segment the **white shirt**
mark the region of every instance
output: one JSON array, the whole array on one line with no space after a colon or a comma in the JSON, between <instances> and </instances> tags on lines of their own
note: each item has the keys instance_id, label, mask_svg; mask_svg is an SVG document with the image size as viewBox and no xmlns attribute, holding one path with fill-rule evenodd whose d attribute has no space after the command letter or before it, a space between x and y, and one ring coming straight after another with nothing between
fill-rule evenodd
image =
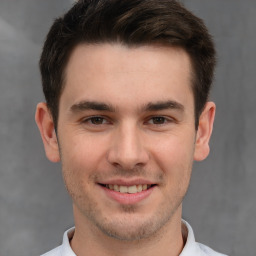
<instances>
[{"instance_id":1,"label":"white shirt","mask_svg":"<svg viewBox=\"0 0 256 256\"><path fill-rule=\"evenodd\" d=\"M186 226L188 231L187 240L185 245L180 255L178 256L228 256L217 252L206 246L195 241L195 239L193 231L191 227L187 222L183 220L183 222ZM58 247L40 256L76 256L76 255L71 248L69 241L73 236L75 228L73 227L65 232L63 236L63 240L62 244Z\"/></svg>"}]
</instances>

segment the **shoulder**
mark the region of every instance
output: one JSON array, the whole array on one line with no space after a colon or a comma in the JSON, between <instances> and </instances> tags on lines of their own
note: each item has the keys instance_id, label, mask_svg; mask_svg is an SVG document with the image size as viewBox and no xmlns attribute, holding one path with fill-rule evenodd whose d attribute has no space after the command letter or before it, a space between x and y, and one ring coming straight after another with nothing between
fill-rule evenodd
<instances>
[{"instance_id":1,"label":"shoulder","mask_svg":"<svg viewBox=\"0 0 256 256\"><path fill-rule=\"evenodd\" d=\"M61 246L59 246L54 249L40 256L61 256Z\"/></svg>"},{"instance_id":2,"label":"shoulder","mask_svg":"<svg viewBox=\"0 0 256 256\"><path fill-rule=\"evenodd\" d=\"M223 254L222 254L215 251L209 247L200 243L197 243L198 247L199 247L201 252L202 252L203 256L228 256Z\"/></svg>"}]
</instances>

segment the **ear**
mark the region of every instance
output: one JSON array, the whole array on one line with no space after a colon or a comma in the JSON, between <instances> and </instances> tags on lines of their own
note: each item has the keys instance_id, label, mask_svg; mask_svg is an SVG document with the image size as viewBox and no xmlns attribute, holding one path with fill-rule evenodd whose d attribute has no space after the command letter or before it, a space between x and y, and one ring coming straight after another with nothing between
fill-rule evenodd
<instances>
[{"instance_id":1,"label":"ear","mask_svg":"<svg viewBox=\"0 0 256 256\"><path fill-rule=\"evenodd\" d=\"M212 132L214 120L216 108L215 104L212 102L207 102L204 109L199 118L199 124L197 132L195 145L194 160L197 161L201 161L205 159L208 155L210 151L209 144L209 142Z\"/></svg>"},{"instance_id":2,"label":"ear","mask_svg":"<svg viewBox=\"0 0 256 256\"><path fill-rule=\"evenodd\" d=\"M38 103L35 116L35 120L39 129L43 142L46 155L49 160L53 162L57 162L60 161L60 156L58 143L57 138L54 127L52 116L49 109L48 108L46 103Z\"/></svg>"}]
</instances>

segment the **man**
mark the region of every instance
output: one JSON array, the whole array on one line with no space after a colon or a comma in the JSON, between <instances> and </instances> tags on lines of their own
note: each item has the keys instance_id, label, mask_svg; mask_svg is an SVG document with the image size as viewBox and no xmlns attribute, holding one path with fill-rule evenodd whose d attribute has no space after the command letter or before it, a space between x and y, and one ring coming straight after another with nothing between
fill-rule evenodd
<instances>
[{"instance_id":1,"label":"man","mask_svg":"<svg viewBox=\"0 0 256 256\"><path fill-rule=\"evenodd\" d=\"M174 0L82 0L77 2L70 11L54 22L47 37L40 60L43 88L47 103L39 103L36 112L36 121L40 131L48 159L54 162L61 161L64 180L68 191L73 201L75 227L64 233L63 244L45 255L105 255L146 255L177 256L222 255L203 245L195 242L192 229L188 223L182 220L182 201L188 188L193 162L205 159L209 152L209 142L213 125L215 110L215 104L208 99L215 63L215 52L213 42L203 22Z\"/></svg>"}]
</instances>

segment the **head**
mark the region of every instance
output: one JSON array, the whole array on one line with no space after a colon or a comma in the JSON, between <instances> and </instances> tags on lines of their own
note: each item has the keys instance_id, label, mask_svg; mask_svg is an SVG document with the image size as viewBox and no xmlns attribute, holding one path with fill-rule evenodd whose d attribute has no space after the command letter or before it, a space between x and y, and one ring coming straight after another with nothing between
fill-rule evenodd
<instances>
[{"instance_id":1,"label":"head","mask_svg":"<svg viewBox=\"0 0 256 256\"><path fill-rule=\"evenodd\" d=\"M100 0L81 0L64 16L56 20L51 28L45 43L40 63L44 88L47 104L42 103L38 105L36 118L43 140L47 157L52 161L61 161L64 180L73 201L77 235L82 225L91 230L88 234L106 235L123 240L135 240L152 236L163 229L171 235L169 230L179 230L181 215L181 204L187 190L194 160L203 160L209 153L209 141L213 124L215 109L214 103L207 101L215 63L213 43L202 21L193 15L175 1L167 0Z\"/></svg>"},{"instance_id":2,"label":"head","mask_svg":"<svg viewBox=\"0 0 256 256\"><path fill-rule=\"evenodd\" d=\"M57 131L59 104L60 97L65 87L65 79L66 75L65 70L71 54L75 47L82 43L91 44L118 43L130 47L134 47L144 45L159 45L183 48L188 54L192 64L192 78L191 84L194 97L195 124L196 130L198 125L199 117L208 99L213 77L215 62L215 51L212 39L207 30L202 20L195 16L176 1L170 0L131 0L127 1L113 0L108 1L96 0L91 1L87 0L80 0L62 17L56 19L49 32L46 39L40 61L40 66L43 88L47 104L52 115L56 131Z\"/></svg>"}]
</instances>

